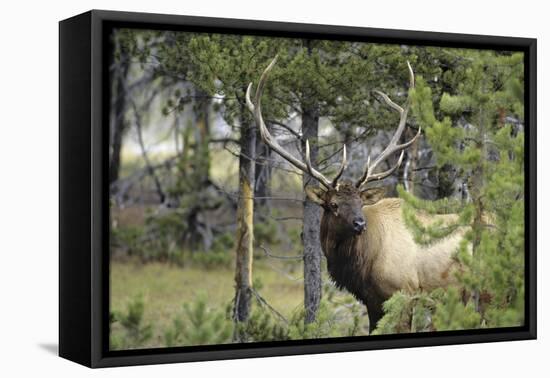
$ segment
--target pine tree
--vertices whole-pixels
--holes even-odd
[[[424,201],[400,188],[399,192],[405,203],[404,212],[406,222],[415,237],[416,242],[422,244],[436,243],[459,227],[467,227],[468,231],[455,256],[464,267],[457,276],[463,294],[453,287],[432,297],[436,304],[430,310],[433,315],[433,325],[437,330],[511,326],[523,325],[524,319],[524,161],[523,110],[523,53],[464,50],[459,52],[460,60],[453,72],[447,72],[443,79],[451,84],[442,94],[437,105],[443,118],[436,116],[431,88],[423,77],[418,77],[416,89],[410,92],[416,121],[423,127],[428,142],[433,150],[438,168],[451,166],[465,182],[467,196],[460,198],[443,198],[438,201]],[[418,211],[430,213],[458,213],[457,221],[453,224],[424,226],[415,216]],[[410,306],[392,306],[388,303],[385,323],[391,323],[392,318],[401,319],[399,307],[406,312]],[[388,302],[398,300],[392,297]]]
[[[233,326],[223,310],[208,308],[206,295],[200,293],[192,304],[186,302],[183,306],[183,316],[176,316],[173,320],[172,326],[166,329],[164,335],[164,341],[166,346],[171,346],[210,345],[230,343],[233,330]]]
[[[152,324],[144,322],[145,301],[141,295],[134,298],[127,303],[127,308],[125,312],[115,311],[110,314],[110,345],[111,349],[143,348],[146,343],[152,338],[153,332],[153,328]],[[115,332],[113,329],[115,325],[120,325],[119,329]]]

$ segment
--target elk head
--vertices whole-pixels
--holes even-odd
[[[310,151],[309,142],[306,140],[305,163],[298,159],[282,148],[269,132],[264,122],[261,112],[261,98],[268,75],[277,61],[277,55],[261,75],[253,101],[250,95],[252,83],[248,86],[246,93],[247,106],[253,115],[263,141],[274,151],[297,168],[315,178],[322,185],[318,187],[306,187],[306,194],[311,201],[321,206],[325,211],[325,215],[333,216],[336,221],[335,225],[340,233],[347,234],[351,233],[360,234],[367,228],[367,222],[362,211],[363,206],[374,204],[383,198],[385,191],[381,188],[365,188],[367,183],[377,181],[385,178],[392,174],[401,164],[404,154],[404,150],[416,140],[421,132],[420,127],[414,137],[405,143],[399,144],[400,139],[406,126],[407,117],[410,105],[408,100],[405,109],[396,104],[385,94],[379,91],[375,91],[385,103],[400,114],[400,120],[396,131],[388,145],[373,162],[369,155],[362,175],[355,183],[347,181],[337,183],[347,166],[346,145],[342,149],[342,162],[334,178],[330,180],[320,172],[313,168],[310,159]],[[380,163],[397,152],[401,152],[396,164],[383,172],[373,173]],[[414,73],[408,61],[407,63],[410,78],[410,88],[414,88]]]
[[[362,190],[358,188],[350,182],[344,181],[335,188],[325,189],[323,188],[310,186],[305,189],[307,197],[313,202],[318,204],[325,210],[325,214],[331,216],[333,220],[332,224],[338,234],[345,235],[353,234],[358,235],[362,233],[367,227],[367,219],[365,218],[362,210],[363,206],[371,205],[382,199],[385,193],[385,188],[371,188]]]

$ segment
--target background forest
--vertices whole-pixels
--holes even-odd
[[[524,310],[524,69],[522,53],[364,43],[120,29],[113,31],[109,71],[111,88],[110,149],[111,262],[110,267],[111,349],[118,349],[368,335],[367,309],[346,292],[336,289],[328,276],[319,240],[320,207],[305,199],[303,186],[315,184],[265,146],[244,101],[248,83],[255,82],[276,53],[280,57],[266,88],[262,108],[268,128],[282,146],[303,160],[306,139],[310,141],[312,162],[321,172],[335,173],[344,144],[351,162],[344,176],[359,177],[368,156],[375,156],[386,146],[400,119],[372,91],[381,89],[399,104],[411,98],[412,108],[406,141],[422,126],[422,137],[407,151],[401,168],[381,183],[390,194],[404,199],[404,217],[418,244],[430,244],[447,236],[455,227],[466,226],[470,229],[455,256],[465,267],[458,278],[464,293],[452,288],[413,294],[398,292],[384,306],[385,313],[375,334],[514,326],[523,325]],[[424,227],[414,215],[420,211],[430,213],[459,213],[457,224]],[[417,78],[416,89],[409,91],[406,61],[411,63]],[[483,214],[491,214],[491,228],[482,222]]]

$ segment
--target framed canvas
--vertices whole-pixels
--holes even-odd
[[[59,355],[90,367],[100,367],[531,339],[536,338],[536,39],[102,11],[94,10],[60,22],[60,184]]]

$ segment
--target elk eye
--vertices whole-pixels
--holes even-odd
[[[330,205],[332,209],[336,210],[338,208],[338,204],[334,202],[331,202]]]

